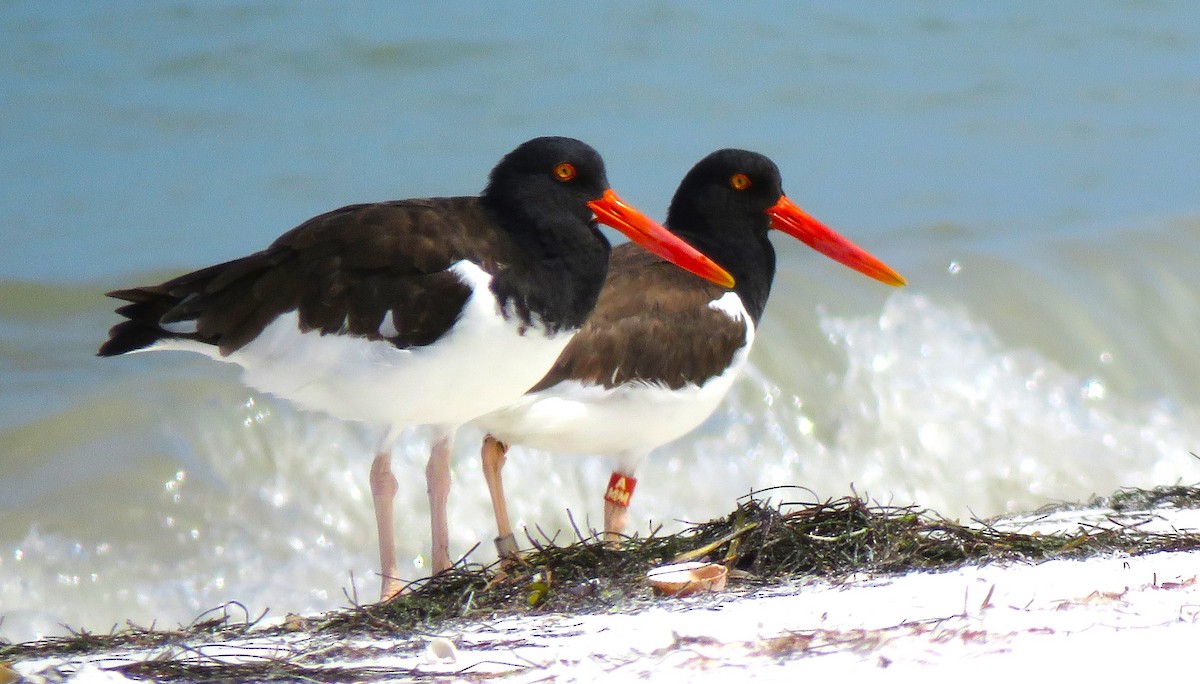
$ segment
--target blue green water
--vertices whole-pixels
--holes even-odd
[[[632,514],[636,529],[720,515],[751,488],[797,483],[826,498],[855,490],[889,502],[915,501],[950,515],[987,515],[1115,489],[1199,480],[1200,322],[1196,275],[1200,265],[1200,9],[1187,2],[923,3],[528,3],[487,12],[472,4],[185,2],[0,2],[0,635],[19,640],[71,626],[104,629],[128,619],[180,623],[227,599],[282,613],[344,606],[343,589],[373,592],[374,548],[366,473],[371,436],[243,389],[230,369],[185,356],[92,357],[115,318],[101,293],[248,253],[313,214],[351,202],[478,192],[498,157],[528,137],[555,133],[579,137],[603,152],[614,187],[628,200],[660,218],[678,179],[699,157],[720,146],[753,148],[777,160],[791,198],[907,275],[911,286],[896,293],[779,239],[780,271],[748,374],[719,413],[697,434],[661,450],[644,468]],[[515,522],[556,529],[575,519],[597,521],[609,463],[515,452],[506,473]],[[470,432],[460,436],[452,498],[453,552],[487,560],[494,531]],[[396,455],[402,482],[402,550],[415,578],[428,540],[418,430]]]

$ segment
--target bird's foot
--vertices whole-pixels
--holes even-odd
[[[382,577],[381,595],[380,602],[386,602],[400,594],[406,586],[399,578],[387,576]]]
[[[501,560],[512,560],[518,557],[519,551],[514,534],[510,533],[506,535],[496,537],[494,541],[498,555]]]

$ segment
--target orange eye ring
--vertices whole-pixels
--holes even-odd
[[[559,180],[565,182],[573,180],[577,175],[577,171],[574,165],[568,162],[564,162],[557,165],[553,168],[553,175]]]
[[[748,176],[742,173],[735,173],[729,178],[729,183],[732,188],[739,191],[747,189],[751,186],[751,182]]]

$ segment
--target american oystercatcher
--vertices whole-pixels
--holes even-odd
[[[393,530],[393,499],[398,486],[391,469],[391,450],[402,429],[419,424],[436,426],[436,437],[426,470],[431,512],[433,573],[450,568],[446,503],[450,486],[449,459],[457,426],[518,399],[545,374],[593,309],[604,281],[610,246],[595,222],[613,226],[650,251],[716,282],[733,284],[729,274],[620,199],[609,186],[601,157],[594,149],[572,138],[546,137],[525,142],[497,163],[481,196],[405,200],[347,206],[312,218],[280,237],[265,250],[151,286],[109,292],[108,296],[129,302],[116,311],[127,319],[112,328],[99,356],[151,350],[186,350],[242,366],[245,384],[310,409],[379,427],[381,436],[369,476],[378,525],[383,598],[399,592]]]
[[[551,452],[615,455],[617,464],[604,495],[605,538],[613,540],[623,533],[636,469],[651,450],[689,432],[711,415],[745,364],[769,295],[775,269],[775,254],[767,233],[772,227],[797,238],[823,254],[891,286],[906,284],[895,271],[825,226],[792,203],[783,192],[778,167],[764,155],[727,148],[710,154],[687,172],[669,207],[667,223],[671,230],[729,270],[737,281],[731,290],[697,278],[652,255],[622,245],[613,249],[606,280],[595,310],[546,376],[517,402],[474,421],[487,432],[481,456],[498,526],[497,549],[503,557],[517,552],[500,477],[509,444],[519,444]]]

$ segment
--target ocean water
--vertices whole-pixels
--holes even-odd
[[[910,287],[893,291],[777,237],[780,267],[749,370],[716,415],[694,434],[659,450],[642,469],[630,520],[640,533],[728,513],[741,495],[772,486],[783,501],[860,494],[886,503],[916,503],[949,516],[987,516],[1115,490],[1200,480],[1200,154],[1200,9],[1187,2],[769,4],[611,3],[581,6],[537,2],[488,13],[464,2],[436,6],[222,2],[36,3],[0,2],[0,639],[21,640],[74,628],[183,623],[228,600],[275,614],[330,609],[374,597],[378,587],[368,475],[372,433],[243,389],[233,368],[178,353],[98,360],[93,353],[116,318],[104,290],[148,282],[253,251],[312,214],[357,201],[478,192],[495,160],[527,137],[554,133],[581,137],[604,153],[613,185],[627,200],[661,218],[678,178],[715,147],[746,146],[778,161],[791,198],[901,271]],[[514,523],[564,541],[577,525],[598,527],[609,462],[514,449],[505,473]],[[467,429],[458,438],[451,505],[452,553],[487,562],[495,530],[477,456],[478,433]],[[422,470],[428,439],[415,428],[397,449],[402,568],[422,577],[429,538]]]

